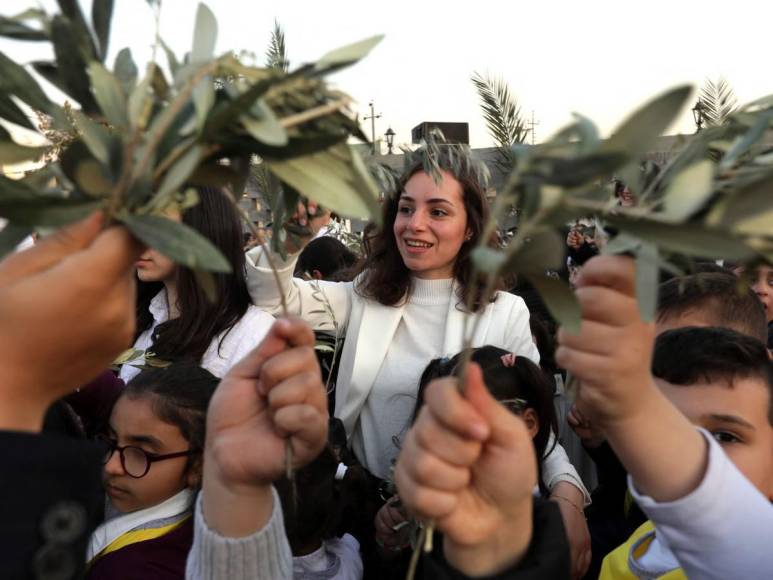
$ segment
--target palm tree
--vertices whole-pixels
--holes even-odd
[[[706,79],[700,91],[699,100],[702,105],[702,109],[703,121],[707,127],[723,125],[729,117],[737,108],[737,98],[733,89],[727,81],[721,77],[715,82],[710,79]]]
[[[266,67],[278,69],[284,72],[288,72],[289,68],[289,60],[287,59],[284,32],[280,24],[275,20],[270,42],[266,52]]]
[[[495,78],[488,75],[484,76],[476,72],[470,77],[481,100],[481,107],[488,130],[500,150],[500,162],[504,168],[510,168],[513,163],[512,145],[524,142],[531,131],[522,115],[521,108],[505,81],[501,78]]]

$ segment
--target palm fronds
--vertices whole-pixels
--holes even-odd
[[[509,163],[512,159],[510,149],[512,145],[525,142],[530,131],[525,120],[522,115],[521,108],[504,80],[475,72],[471,78],[481,100],[480,104],[489,133],[502,151],[504,160]]]
[[[700,91],[699,99],[702,105],[702,111],[704,122],[706,126],[720,126],[724,124],[737,107],[737,98],[733,89],[729,83],[722,77],[715,82],[710,79],[706,79]]]
[[[289,68],[289,61],[287,58],[284,32],[280,24],[275,20],[270,42],[266,52],[266,67],[275,69],[287,72]]]

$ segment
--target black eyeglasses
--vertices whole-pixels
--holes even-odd
[[[107,447],[103,459],[104,464],[107,464],[116,451],[119,453],[121,465],[126,474],[134,478],[142,478],[149,472],[151,464],[156,462],[179,457],[188,456],[196,452],[196,450],[190,449],[186,451],[164,454],[156,454],[148,452],[137,446],[119,446],[117,441],[105,436],[98,436],[97,440]]]

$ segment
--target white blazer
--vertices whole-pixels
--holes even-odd
[[[369,394],[399,324],[404,306],[386,306],[355,293],[353,282],[306,281],[292,276],[298,254],[288,256],[287,261],[272,253],[271,257],[277,269],[289,314],[302,318],[316,330],[334,332],[337,324],[338,334],[346,336],[341,355],[336,386],[335,416],[343,422],[348,438],[353,434],[362,408]],[[493,302],[485,309],[472,342],[474,347],[491,344],[539,362],[539,355],[532,339],[529,324],[529,311],[521,298],[501,291]],[[275,277],[261,246],[247,252],[247,276],[250,295],[257,306],[275,315],[281,314],[281,300]],[[589,496],[562,448],[558,446],[543,463],[544,483],[549,487],[561,480],[569,481]],[[465,318],[472,324],[475,315],[464,312],[457,307],[457,301],[452,299],[448,310],[442,356],[451,356],[462,350]],[[557,469],[548,469],[548,463],[555,463]],[[331,310],[335,318],[335,325],[330,315]]]

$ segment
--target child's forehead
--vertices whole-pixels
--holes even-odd
[[[121,436],[130,436],[149,435],[162,442],[169,440],[175,441],[183,436],[178,427],[161,419],[155,412],[153,397],[141,396],[137,397],[124,394],[118,400],[114,406],[111,415],[109,424],[111,429]]]
[[[722,417],[728,418],[734,417],[749,424],[756,429],[770,429],[769,412],[771,401],[771,389],[764,378],[756,376],[743,377],[739,376],[734,378],[720,377],[706,380],[690,385],[676,385],[657,379],[658,385],[667,397],[689,418],[694,421],[701,418]]]

